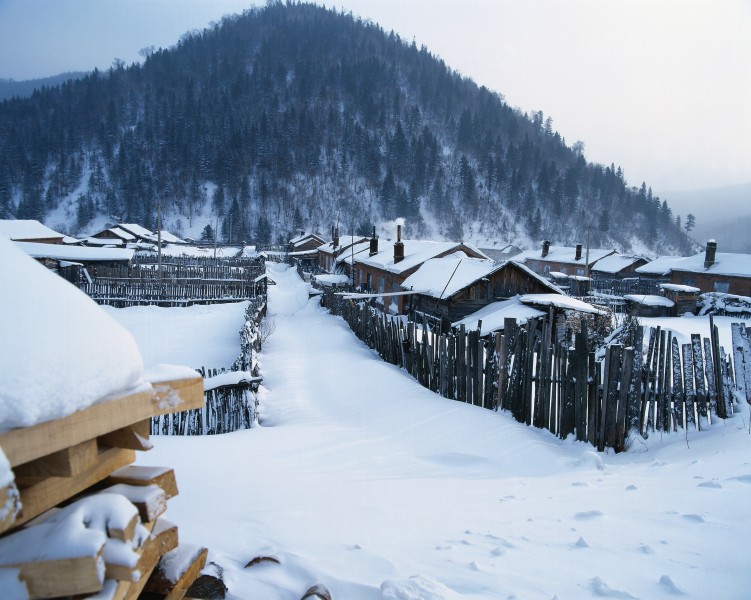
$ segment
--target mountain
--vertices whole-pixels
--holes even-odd
[[[43,87],[51,87],[59,85],[71,79],[79,79],[87,74],[79,72],[69,72],[58,75],[44,78],[30,80],[18,81],[11,79],[0,79],[0,101],[17,97],[25,98],[32,95],[34,91]]]
[[[154,228],[158,213],[175,232],[195,235],[205,224],[217,225],[226,239],[264,242],[287,239],[292,231],[306,229],[327,233],[336,220],[347,230],[366,234],[374,224],[389,232],[394,218],[406,218],[408,236],[504,242],[527,246],[545,238],[559,245],[588,240],[591,245],[653,252],[677,252],[686,241],[668,206],[645,185],[629,187],[620,168],[586,163],[579,144],[569,147],[540,111],[529,116],[509,107],[501,96],[458,74],[427,50],[354,16],[309,4],[270,2],[201,31],[185,35],[174,48],[155,51],[140,65],[119,65],[0,105],[0,217],[40,218],[74,232],[86,231],[94,218],[138,222]]]

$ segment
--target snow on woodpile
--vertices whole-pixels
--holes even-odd
[[[89,406],[105,397],[124,392],[140,383],[143,372],[143,363],[134,339],[125,329],[82,292],[29,257],[5,237],[0,237],[0,278],[3,282],[3,291],[0,295],[0,314],[3,321],[3,367],[0,373],[0,430],[30,425],[64,416]]]
[[[701,295],[699,305],[699,315],[728,315],[746,319],[751,318],[751,297],[728,294],[716,292],[710,292]]]

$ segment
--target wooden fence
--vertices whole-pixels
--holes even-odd
[[[566,336],[555,336],[552,316],[518,325],[514,319],[506,319],[503,333],[496,333],[490,338],[481,338],[479,329],[441,333],[427,322],[422,324],[388,316],[362,302],[346,301],[332,291],[324,291],[321,304],[345,319],[354,333],[388,362],[405,369],[424,386],[445,397],[493,410],[508,410],[518,421],[547,429],[563,439],[573,434],[577,440],[587,441],[603,451],[606,447],[624,451],[629,432],[674,431],[678,428],[700,428],[712,419],[729,417],[734,408],[733,398],[743,396],[751,402],[751,349],[748,332],[743,325],[733,326],[734,358],[720,348],[716,327],[711,322],[711,338],[691,337],[691,344],[680,345],[669,330],[636,328],[626,345],[613,344],[606,349],[604,361],[598,361],[588,347],[586,321],[575,335],[573,345],[558,340]],[[646,357],[641,350],[646,340]]]
[[[98,303],[122,307],[146,304],[154,304],[162,306],[181,306],[199,303],[217,303],[247,300],[266,293],[266,281],[258,278],[266,271],[264,259],[211,259],[203,258],[165,259],[159,267],[154,257],[145,258],[141,257],[129,266],[90,266],[87,270],[89,277],[81,281],[80,288]]]
[[[155,417],[151,421],[150,430],[153,435],[209,435],[227,433],[252,427],[257,420],[257,402],[256,393],[262,380],[256,354],[261,350],[262,336],[260,332],[261,323],[266,314],[266,300],[260,298],[250,302],[245,314],[245,322],[239,333],[241,339],[239,355],[228,371],[224,369],[196,369],[205,378],[204,404],[203,408]],[[243,377],[238,377],[230,384],[214,385],[210,384],[210,379],[241,372]]]

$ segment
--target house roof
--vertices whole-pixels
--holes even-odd
[[[566,310],[573,310],[586,313],[595,314],[606,314],[601,310],[587,303],[568,296],[556,294],[529,294],[520,297],[522,303],[534,306],[551,306]]]
[[[547,254],[543,259],[541,249],[537,249],[525,252],[516,257],[519,260],[538,260],[542,261],[576,265],[584,265],[587,254],[587,250],[582,248],[580,260],[576,260],[576,248],[563,246],[550,246]],[[605,257],[615,253],[615,250],[599,249],[589,248],[589,264],[591,265]]]
[[[661,256],[650,262],[635,269],[636,273],[641,274],[660,276],[665,276],[669,274],[674,265],[682,261],[687,257],[675,256]]]
[[[303,234],[297,237],[290,240],[289,242],[293,247],[301,244],[307,241],[312,240],[318,241],[321,245],[325,244],[325,240],[318,235],[313,233],[309,233],[307,234]]]
[[[130,223],[118,223],[118,228],[126,231],[132,234],[137,237],[145,238],[149,239],[153,236],[155,236],[155,233],[138,224]]]
[[[0,220],[0,233],[15,241],[20,240],[30,240],[39,239],[58,238],[63,239],[64,235],[48,227],[36,220],[19,220],[11,219],[9,220]]]
[[[604,257],[598,260],[591,269],[594,272],[609,274],[615,274],[641,261],[648,260],[646,257],[637,255],[624,255],[616,253]]]
[[[480,251],[470,245],[457,242],[442,242],[423,240],[403,240],[404,248],[404,259],[397,263],[394,262],[394,243],[380,244],[378,253],[373,256],[363,256],[355,258],[355,262],[396,274],[402,273],[420,265],[428,260],[453,251],[466,249],[481,257],[486,258]]]
[[[508,300],[492,303],[454,323],[452,327],[459,327],[463,324],[469,330],[477,329],[478,321],[482,320],[480,336],[484,336],[495,331],[504,330],[505,318],[513,318],[518,321],[525,322],[530,319],[545,316],[546,313],[519,302],[521,297],[517,296]]]
[[[406,290],[411,289],[425,295],[438,299],[450,297],[481,279],[487,277],[502,268],[501,264],[489,259],[470,258],[463,251],[458,251],[450,255],[439,258],[429,259],[402,283],[402,287]]]
[[[132,259],[134,253],[133,249],[94,247],[49,244],[30,242],[16,242],[17,246],[30,256],[34,258],[46,258],[55,260],[84,262],[105,261],[128,261]]]
[[[354,257],[355,262],[361,253],[369,251],[370,244],[368,239],[364,241],[357,243],[349,247],[336,258],[337,263],[343,263],[351,265]]]
[[[332,241],[322,245],[318,249],[319,252],[327,254],[333,254],[342,252],[352,246],[363,242],[367,242],[368,240],[362,236],[343,236],[339,238],[339,242],[335,249]]]
[[[672,270],[677,271],[725,276],[751,277],[751,254],[725,253],[716,252],[714,263],[709,268],[704,268],[705,252],[702,252],[695,255],[688,257],[674,264]]]

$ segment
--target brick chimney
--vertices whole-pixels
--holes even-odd
[[[550,241],[546,240],[545,239],[542,243],[542,252],[541,257],[544,258],[548,255],[550,246]]]
[[[372,236],[370,240],[369,256],[373,256],[378,253],[378,238],[376,235],[376,229],[374,225]]]
[[[333,237],[332,235],[333,241],[333,248],[336,249],[339,245],[339,230],[337,226],[333,231]]]
[[[582,256],[582,252],[583,246],[582,244],[577,244],[576,247],[575,260],[581,260]]]
[[[717,244],[715,240],[709,239],[706,245],[704,268],[707,269],[712,266],[715,262],[716,251],[717,249]]]
[[[397,225],[397,240],[394,245],[394,262],[395,264],[402,261],[404,258],[404,245],[401,239],[401,225]]]

